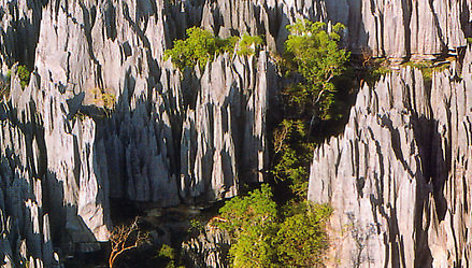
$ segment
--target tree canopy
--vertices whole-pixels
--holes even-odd
[[[207,63],[212,61],[216,55],[226,52],[233,54],[237,46],[237,55],[242,56],[247,56],[255,54],[258,49],[262,46],[263,42],[262,38],[259,36],[251,36],[246,33],[240,38],[236,36],[232,36],[227,38],[221,38],[213,35],[210,31],[202,29],[198,27],[193,27],[186,30],[187,38],[183,40],[175,40],[172,49],[165,50],[164,57],[165,61],[170,58],[175,66],[181,70],[187,68],[193,68],[198,64],[200,69],[204,69]]]
[[[290,66],[293,66],[291,71],[298,72],[304,79],[304,81],[290,89],[292,103],[309,112],[314,112],[323,119],[329,119],[331,106],[333,105],[336,88],[333,83],[333,79],[343,74],[346,69],[346,65],[351,54],[338,46],[341,39],[340,33],[344,29],[343,25],[339,23],[335,25],[328,31],[327,25],[322,22],[313,22],[306,20],[300,20],[294,24],[287,27],[290,32],[288,39],[285,43],[286,53],[286,57]]]
[[[220,216],[223,220],[218,221],[218,226],[228,231],[234,241],[229,251],[232,266],[237,267],[298,267],[312,266],[320,263],[324,252],[328,245],[327,237],[324,229],[324,225],[332,210],[327,205],[315,205],[305,202],[294,204],[286,211],[280,208],[273,199],[273,195],[268,185],[262,185],[261,189],[256,189],[244,197],[236,197],[227,202],[220,210]]]

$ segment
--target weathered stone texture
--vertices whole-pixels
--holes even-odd
[[[94,250],[97,241],[106,241],[111,227],[109,197],[139,202],[152,202],[164,207],[204,200],[208,201],[237,195],[240,181],[261,182],[267,167],[267,118],[270,104],[279,88],[279,80],[269,51],[281,51],[288,33],[285,26],[301,18],[345,23],[347,27],[344,40],[353,51],[388,57],[428,56],[449,51],[466,45],[466,37],[472,37],[470,0],[401,1],[377,0],[288,1],[270,0],[239,0],[115,1],[52,0],[46,1],[0,0],[0,62],[3,80],[8,68],[13,68],[11,98],[2,104],[0,138],[1,165],[0,226],[6,235],[0,237],[0,247],[6,264],[29,258],[37,266],[55,266],[52,242],[64,249],[73,250],[72,244],[81,243],[80,250]],[[435,260],[468,259],[469,251],[455,245],[468,240],[468,233],[457,231],[469,221],[459,218],[468,212],[467,188],[469,147],[462,140],[470,140],[466,89],[470,87],[470,52],[462,69],[462,81],[443,74],[435,76],[431,92],[423,87],[420,72],[411,70],[390,75],[378,85],[378,94],[368,93],[369,88],[363,88],[345,135],[346,139],[338,138],[319,149],[315,161],[339,162],[335,169],[328,168],[322,182],[325,188],[311,189],[322,201],[337,200],[335,194],[341,189],[348,192],[355,189],[359,196],[349,196],[350,221],[362,221],[361,228],[373,221],[377,231],[389,236],[369,235],[384,251],[367,247],[361,251],[377,257],[383,256],[393,262],[403,255],[407,265],[413,261],[411,254],[420,254],[420,241],[427,241]],[[203,70],[196,69],[180,72],[163,60],[163,52],[191,26],[201,26],[223,37],[246,32],[265,35],[267,48],[256,56],[244,57],[220,55]],[[15,73],[16,61],[34,70],[29,87],[22,89]],[[438,219],[433,233],[431,227],[417,228],[424,215]],[[422,200],[431,193],[431,201],[417,202],[415,210],[399,196],[412,196]],[[362,178],[358,182],[335,186],[329,181],[350,176]],[[458,193],[464,202],[451,203]],[[423,161],[428,153],[436,158]],[[338,228],[347,221],[339,218]],[[107,104],[102,97],[115,100]],[[414,247],[412,253],[403,246]],[[370,199],[370,193],[380,200]],[[418,217],[412,221],[407,215]]]
[[[261,181],[267,162],[266,134],[265,127],[270,92],[276,92],[275,70],[267,52],[261,52],[259,56],[242,57],[225,55],[218,57],[203,71],[197,69],[181,73],[161,58],[169,43],[189,26],[185,23],[173,24],[174,19],[180,16],[175,7],[163,2],[143,1],[104,2],[86,1],[50,1],[43,9],[38,34],[32,82],[25,89],[21,88],[13,70],[13,83],[10,100],[4,105],[1,155],[9,165],[2,171],[5,211],[2,222],[7,223],[11,218],[18,219],[11,228],[19,228],[21,232],[11,239],[4,238],[2,246],[8,260],[16,262],[21,259],[17,252],[17,241],[26,241],[24,255],[52,265],[53,260],[52,242],[66,250],[88,251],[97,249],[95,242],[107,240],[111,226],[109,197],[139,202],[152,202],[163,207],[199,201],[211,201],[238,194],[240,179],[248,182]],[[6,53],[2,59],[19,60],[14,53]],[[27,10],[34,8],[20,1],[18,7]],[[115,100],[108,105],[103,99],[104,95]],[[22,42],[7,35],[12,44]],[[189,14],[185,16],[190,23],[195,15]],[[198,9],[189,3],[185,8]]]
[[[360,91],[343,134],[330,140],[316,149],[310,177],[309,199],[316,202],[331,203],[335,212],[330,221],[331,234],[333,239],[332,266],[351,267],[358,265],[362,267],[396,266],[411,267],[465,267],[470,263],[470,235],[467,231],[470,226],[470,213],[471,170],[469,163],[471,156],[471,101],[468,92],[471,87],[472,50],[468,48],[462,69],[454,64],[451,68],[440,73],[434,73],[431,88],[425,88],[421,72],[409,68],[387,75],[373,87],[365,85]]]

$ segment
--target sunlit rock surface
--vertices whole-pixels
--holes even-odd
[[[335,0],[331,1],[225,0],[152,1],[0,0],[0,61],[2,77],[12,68],[11,96],[0,105],[0,151],[0,258],[7,266],[29,261],[30,265],[50,267],[58,263],[53,248],[60,248],[65,252],[97,250],[97,241],[106,241],[112,226],[109,198],[125,199],[134,202],[151,202],[163,207],[211,201],[236,195],[241,182],[261,182],[268,165],[267,125],[270,110],[281,84],[271,53],[281,52],[288,33],[285,26],[301,18],[345,23],[344,43],[356,53],[397,58],[420,57],[457,52],[457,48],[466,46],[466,37],[471,37],[471,3],[465,0],[401,1]],[[368,92],[369,87],[362,89],[349,124],[344,136],[351,140],[365,142],[364,146],[352,145],[352,155],[363,155],[353,159],[344,155],[348,149],[333,149],[344,142],[340,137],[317,150],[346,159],[333,170],[327,162],[323,188],[311,189],[320,201],[345,202],[334,195],[336,187],[355,187],[348,183],[335,187],[330,181],[351,176],[352,170],[364,175],[362,191],[346,199],[363,205],[348,205],[351,216],[338,216],[340,225],[351,220],[369,223],[377,212],[370,212],[373,205],[365,200],[374,189],[381,204],[394,204],[381,213],[408,213],[397,217],[406,219],[394,233],[379,216],[375,232],[389,235],[381,240],[379,234],[371,236],[382,250],[366,247],[362,252],[385,258],[382,263],[432,261],[465,265],[470,249],[457,246],[468,239],[463,227],[468,225],[468,159],[469,151],[466,114],[470,112],[466,102],[470,61],[469,55],[457,75],[446,72],[434,77],[432,89],[424,88],[419,71],[407,70],[389,75],[378,84],[379,96],[396,106],[376,111],[387,104]],[[163,52],[191,26],[201,26],[222,37],[246,33],[264,35],[267,47],[257,55],[248,57],[220,55],[203,70],[178,71],[168,62],[163,62]],[[17,61],[33,70],[31,83],[23,90],[15,73]],[[421,201],[396,201],[394,193],[416,197]],[[367,125],[373,130],[356,133],[357,129]],[[372,180],[390,190],[378,190]],[[369,176],[373,165],[380,174]],[[326,161],[317,151],[315,161]],[[396,180],[382,180],[391,174]]]
[[[309,199],[318,202],[328,202],[333,206],[334,214],[330,221],[330,229],[333,245],[330,255],[333,266],[346,267],[368,267],[391,266],[420,267],[468,267],[471,258],[470,235],[470,199],[472,171],[470,164],[472,153],[471,134],[472,99],[469,92],[472,87],[471,69],[472,65],[472,52],[469,47],[461,67],[454,63],[449,70],[434,73],[431,83],[424,83],[421,72],[410,68],[405,68],[387,75],[373,87],[365,85],[360,91],[343,134],[333,138],[316,149],[310,176]]]

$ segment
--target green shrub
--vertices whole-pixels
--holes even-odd
[[[468,37],[470,38],[466,38],[468,44],[472,44],[472,38]]]
[[[237,267],[307,267],[321,262],[323,254],[328,245],[327,236],[325,232],[324,224],[332,211],[325,205],[310,205],[305,202],[293,205],[291,210],[284,213],[279,213],[278,205],[274,202],[272,193],[268,185],[262,185],[261,189],[252,191],[245,197],[236,197],[226,203],[220,210],[221,220],[217,223],[219,227],[225,229],[230,233],[233,243],[229,251],[232,266]]]
[[[192,68],[199,64],[200,69],[204,68],[208,62],[213,60],[215,55],[226,52],[233,52],[238,39],[237,37],[232,37],[224,39],[215,36],[209,31],[196,27],[187,29],[187,39],[174,41],[173,48],[165,51],[164,56],[164,60],[171,58],[174,65],[181,70],[185,69],[187,67]]]
[[[433,73],[437,72],[441,72],[449,68],[450,66],[450,62],[439,65],[434,65],[436,64],[432,61],[428,60],[424,60],[422,61],[410,61],[403,64],[405,66],[410,66],[413,68],[419,69],[422,73],[423,77],[425,83],[431,83],[433,75]]]
[[[174,248],[166,244],[163,244],[159,250],[158,254],[156,258],[156,263],[157,267],[174,268],[179,267],[185,267],[180,265],[179,266],[179,262],[177,254]]]
[[[30,79],[31,73],[26,66],[20,65],[17,69],[17,74],[20,80],[20,84],[23,89],[27,87],[29,83]]]
[[[236,197],[227,202],[220,210],[221,217],[227,220],[218,223],[218,226],[228,231],[233,239],[233,243],[229,251],[230,256],[234,267],[270,267],[271,264],[276,262],[276,252],[271,243],[271,239],[275,236],[277,228],[277,205],[272,199],[272,194],[269,186],[263,185],[260,190],[255,190],[245,197]]]
[[[201,220],[194,218],[192,219],[190,219],[189,223],[190,225],[187,231],[188,231],[189,234],[196,233],[198,234],[204,231],[205,227],[203,222]]]
[[[249,195],[245,197],[235,197],[227,202],[219,211],[223,218],[230,219],[229,221],[219,223],[220,227],[230,231],[233,237],[240,237],[241,231],[249,229],[252,226],[265,226],[275,222],[277,215],[277,205],[272,199],[273,196],[270,187],[267,185],[263,185],[261,189],[257,189],[249,193]]]
[[[264,42],[261,36],[251,36],[246,33],[241,38],[234,36],[223,39],[215,36],[209,31],[196,27],[191,28],[187,29],[187,38],[184,40],[178,40],[174,41],[173,48],[165,51],[164,56],[164,60],[171,58],[173,64],[181,70],[188,68],[193,68],[198,64],[201,70],[205,67],[207,63],[213,61],[215,55],[226,52],[233,53],[237,44],[238,47],[236,53],[240,56],[248,56],[253,55],[260,49]]]
[[[314,205],[302,203],[303,208],[300,212],[287,216],[281,224],[276,236],[277,250],[279,262],[284,264],[287,267],[313,267],[322,265],[323,256],[329,244],[327,235],[325,231],[325,223],[332,211],[330,207],[326,205]]]
[[[238,44],[238,46],[237,55],[242,56],[247,56],[254,55],[258,49],[262,46],[264,42],[261,36],[251,36],[246,33],[245,33],[240,40]]]

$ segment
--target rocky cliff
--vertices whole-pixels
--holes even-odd
[[[351,1],[201,0],[173,1],[155,0],[59,1],[0,0],[0,58],[2,77],[12,68],[10,96],[3,101],[0,113],[1,126],[0,139],[1,164],[0,173],[0,258],[7,266],[24,261],[49,267],[58,264],[53,245],[65,251],[95,251],[98,241],[106,241],[112,224],[109,198],[127,199],[136,202],[150,202],[164,207],[218,199],[237,195],[240,182],[261,182],[267,163],[267,123],[271,104],[275,101],[280,82],[270,51],[281,51],[287,34],[286,25],[300,18],[346,23],[345,44],[355,52],[397,58],[453,52],[467,43],[465,38],[471,36],[471,3],[465,0],[403,1]],[[392,174],[400,178],[407,174],[413,179],[401,189],[419,200],[434,193],[428,202],[417,201],[416,215],[438,215],[435,232],[429,227],[417,228],[421,218],[415,218],[413,223],[399,225],[404,231],[383,231],[391,241],[404,240],[400,234],[408,234],[415,251],[410,251],[396,242],[388,243],[376,236],[378,244],[387,248],[385,260],[410,262],[419,258],[401,257],[400,252],[418,252],[422,241],[429,241],[431,255],[459,259],[468,254],[453,242],[466,239],[459,226],[467,221],[459,219],[468,206],[450,208],[451,198],[457,197],[454,191],[466,191],[449,176],[460,176],[455,165],[467,165],[467,145],[460,140],[463,116],[445,109],[456,103],[465,112],[467,106],[457,98],[465,96],[467,64],[454,70],[462,70],[463,81],[446,73],[435,76],[431,92],[423,86],[419,71],[407,70],[387,76],[377,87],[383,89],[382,98],[391,102],[390,113],[361,119],[367,108],[373,111],[385,103],[367,94],[368,87],[363,88],[353,111],[359,111],[358,119],[351,119],[347,129],[378,120],[387,127],[372,130],[371,137],[378,141],[378,150],[385,150],[390,143],[393,151],[376,153],[375,143],[367,142],[368,132],[345,134],[352,143],[363,139],[367,145],[352,153],[369,152],[374,160],[391,153],[387,160],[376,164],[383,174],[375,181],[393,193],[401,184],[385,179]],[[197,69],[182,73],[163,60],[163,52],[191,26],[201,26],[223,37],[245,33],[265,35],[267,46],[259,55],[245,57],[220,55],[203,70]],[[333,195],[334,179],[349,178],[350,169],[372,171],[364,160],[372,158],[362,155],[340,163],[354,166],[327,166],[323,184],[312,181],[311,192],[323,198],[317,201],[346,202]],[[315,161],[326,161],[323,154],[344,157],[340,148],[343,138],[337,138],[316,152]],[[34,71],[29,85],[23,89],[16,74],[16,61]],[[369,172],[359,180],[362,197],[352,196],[353,203],[369,197]],[[370,222],[368,217],[381,217],[375,212],[359,212],[349,208],[351,220]],[[435,159],[428,160],[406,153],[410,150],[426,156],[434,155]],[[401,211],[412,213],[411,203],[404,202]],[[388,207],[382,213],[397,213],[397,208]],[[348,219],[340,213],[338,228]],[[415,111],[414,121],[403,112]],[[454,89],[463,89],[463,95],[456,97]],[[434,180],[432,174],[442,174],[442,179]],[[392,202],[393,195],[385,198],[383,193],[378,195]],[[409,130],[410,125],[416,125],[414,133]],[[384,204],[383,198],[373,203]],[[433,130],[441,134],[429,136]],[[374,247],[366,247],[363,254]],[[447,236],[448,240],[434,239]]]
[[[326,1],[328,18],[334,21],[339,21],[348,26],[349,36],[349,45],[354,52],[368,53],[377,56],[384,56],[393,58],[418,57],[426,57],[436,54],[446,53],[466,44],[465,37],[470,37],[472,33],[470,13],[472,6],[470,2],[458,0],[450,1],[444,0],[422,1],[409,0],[401,1],[379,0],[356,0],[352,1],[342,0]]]
[[[3,39],[13,43],[12,49],[5,45],[2,56],[4,68],[15,60],[25,64],[30,63],[17,55],[16,44],[23,42],[22,23],[31,13],[40,12],[40,24],[26,25],[28,31],[37,31],[38,41],[23,44],[36,53],[27,57],[34,60],[34,70],[30,84],[25,88],[21,87],[14,68],[9,100],[3,103],[1,144],[2,154],[2,229],[7,235],[2,238],[3,254],[8,263],[32,258],[48,267],[54,264],[51,239],[62,249],[84,251],[96,250],[96,241],[106,241],[111,227],[109,198],[125,199],[138,202],[150,202],[163,207],[231,197],[237,194],[240,180],[248,182],[262,180],[261,172],[267,163],[265,125],[270,93],[278,88],[273,66],[265,51],[258,56],[242,57],[220,56],[204,69],[182,74],[161,58],[169,40],[189,26],[169,23],[179,13],[163,2],[104,2],[64,1],[50,2],[44,6],[21,2],[4,4],[2,23],[11,24],[15,30],[4,30]],[[26,242],[27,252],[18,252],[19,244]],[[195,15],[189,12],[188,19]],[[54,229],[52,238],[49,229]]]
[[[442,72],[433,72],[432,83],[424,83],[422,73],[417,69],[405,68],[387,75],[373,87],[366,85],[358,92],[356,105],[351,110],[349,121],[342,135],[334,137],[316,149],[311,172],[309,199],[318,202],[328,202],[334,207],[334,214],[330,221],[330,228],[333,244],[331,255],[332,266],[349,267],[468,267],[470,263],[470,235],[468,231],[470,214],[471,168],[469,164],[471,157],[471,101],[469,91],[472,85],[471,69],[472,65],[472,51],[469,47],[462,65],[453,64],[451,68]]]

